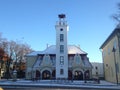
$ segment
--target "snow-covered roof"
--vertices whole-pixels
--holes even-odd
[[[73,45],[68,45],[68,54],[88,54],[82,50],[81,49],[80,47]]]
[[[88,59],[84,60],[83,60],[85,67],[89,68],[92,67],[92,64],[90,63]]]
[[[50,46],[43,51],[45,55],[46,54],[56,54],[56,45],[52,45]]]
[[[56,45],[52,45],[50,46],[43,51],[36,51],[26,55],[27,56],[36,56],[38,54],[56,54]],[[73,45],[68,45],[68,54],[87,54],[87,53],[80,49],[80,47]]]
[[[32,52],[24,56],[35,56],[40,53],[42,52],[40,51],[36,51]]]

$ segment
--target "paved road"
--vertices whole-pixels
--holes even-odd
[[[60,88],[56,89],[50,88],[52,89],[46,88],[28,88],[30,89],[27,88],[25,89],[2,89],[5,90],[91,90],[89,89],[58,89]],[[92,88],[92,90],[93,90],[93,89]]]
[[[13,88],[5,89],[5,88],[2,90],[97,90],[95,89],[65,89],[61,88],[63,89],[57,88]],[[99,90],[112,90],[110,89],[96,89]]]
[[[43,88],[33,88],[29,89],[28,88],[24,89],[2,89],[5,90],[97,90],[95,89],[58,89],[60,88],[56,89],[51,89],[45,88],[47,89]],[[103,90],[102,88],[101,90]]]

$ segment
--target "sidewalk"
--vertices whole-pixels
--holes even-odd
[[[99,89],[97,88],[102,89],[102,88],[105,89],[118,89],[120,90],[120,85],[115,85],[117,84],[112,83],[102,80],[101,79],[100,84],[95,83],[92,81],[87,81],[87,83],[84,83],[84,81],[72,81],[74,82],[68,81],[63,81],[49,80],[41,80],[37,81],[25,80],[20,80],[20,79],[16,81],[10,80],[0,80],[0,86],[5,87],[9,87],[7,88],[12,87],[52,87],[67,88],[90,88]]]

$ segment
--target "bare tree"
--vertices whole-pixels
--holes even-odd
[[[28,44],[25,44],[13,41],[10,41],[8,44],[8,48],[7,48],[9,52],[8,53],[9,57],[10,57],[16,65],[18,62],[22,62],[25,61],[25,57],[24,57],[26,54],[31,52],[32,50]]]
[[[3,65],[3,61],[4,51],[1,47],[0,49],[0,79],[1,77],[1,72]]]
[[[25,61],[25,60],[24,56],[32,51],[32,50],[28,44],[24,44],[20,43],[22,44],[16,43],[14,50],[15,58],[15,59],[17,62],[21,61]]]
[[[8,51],[9,47],[9,44],[7,40],[8,39],[2,38],[2,35],[0,33],[0,47],[4,52],[4,54],[2,58],[0,59],[4,58],[8,59],[4,61],[2,60],[5,66],[4,68],[5,72],[4,70],[5,74],[4,74],[7,79],[9,78],[10,74],[9,72],[10,68],[9,69],[10,65],[10,62],[11,58],[9,58],[9,49]],[[5,55],[5,56],[4,57],[4,55]]]
[[[33,51],[28,44],[17,42],[19,41],[8,41],[7,39],[3,38],[2,39],[2,35],[0,32],[0,52],[1,54],[5,53],[7,56],[8,57],[6,61],[4,61],[6,68],[5,73],[5,77],[8,79],[10,75],[10,71],[11,67],[9,66],[13,66],[18,64],[19,66],[20,64],[20,63],[24,61],[25,63],[25,59],[26,60],[24,56],[32,51]]]
[[[31,52],[32,51],[33,51],[28,44],[18,43],[16,43],[14,50],[15,59],[14,66],[15,66],[17,70],[17,74],[19,78],[20,78],[24,77],[25,73],[21,68],[21,66],[26,62],[26,58],[25,55]]]
[[[118,8],[118,12],[116,14],[112,15],[113,19],[117,21],[118,23],[118,25],[116,26],[120,27],[120,3],[117,4]]]

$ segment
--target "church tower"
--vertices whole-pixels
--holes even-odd
[[[68,26],[66,21],[65,20],[65,16],[66,18],[65,14],[60,14],[59,16],[58,14],[59,21],[57,21],[55,26],[56,32],[56,78],[68,78],[68,51],[67,42],[67,38]]]

